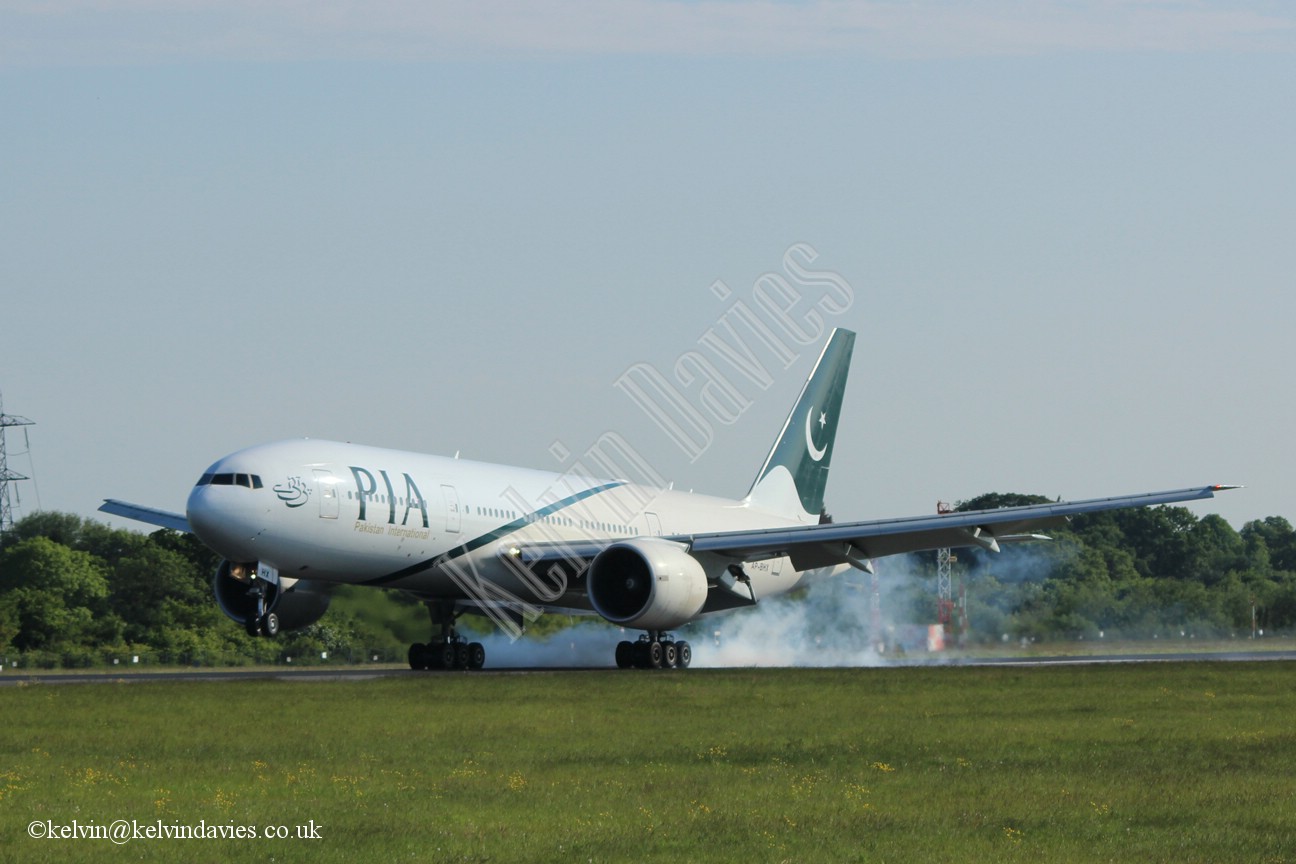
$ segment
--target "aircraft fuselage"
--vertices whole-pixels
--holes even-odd
[[[613,480],[594,479],[333,441],[302,439],[255,446],[234,453],[213,464],[190,494],[185,512],[194,532],[208,546],[231,561],[261,562],[285,578],[391,587],[430,597],[452,596],[466,573],[532,601],[589,608],[580,592],[570,593],[563,574],[528,583],[508,561],[509,550],[538,544],[562,546],[719,531],[780,527],[804,523],[744,506],[742,502]],[[757,596],[791,590],[801,577],[784,558],[744,564]]]

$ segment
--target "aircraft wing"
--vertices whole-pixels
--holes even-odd
[[[798,571],[846,563],[867,570],[871,558],[943,548],[978,547],[997,552],[1003,543],[1048,539],[1035,532],[1063,526],[1076,514],[1214,498],[1215,492],[1239,487],[1214,485],[1153,493],[926,516],[670,536],[662,538],[685,545],[693,553],[707,552],[737,561],[755,561],[787,556]],[[510,552],[526,565],[562,562],[579,570],[614,541],[590,539],[581,541],[521,544]]]
[[[916,551],[975,546],[998,552],[1000,543],[1042,539],[1035,531],[1060,527],[1076,514],[1214,498],[1215,492],[1238,487],[1215,485],[1155,493],[915,517],[704,534],[678,539],[689,544],[691,552],[707,552],[744,561],[789,556],[798,571],[844,563],[866,568],[869,559]]]
[[[115,499],[105,499],[103,504],[97,509],[103,512],[145,523],[186,533],[192,533],[185,515],[129,503]]]

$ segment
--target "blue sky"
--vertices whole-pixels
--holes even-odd
[[[797,243],[852,290],[850,308],[820,318],[860,333],[827,498],[838,519],[914,514],[991,490],[1079,498],[1228,481],[1249,487],[1192,509],[1241,523],[1272,514],[1295,519],[1290,345],[1296,246],[1296,11],[1281,3],[1106,2],[946,4],[828,2],[246,3],[0,3],[0,385],[6,411],[36,420],[27,440],[10,435],[11,467],[28,474],[18,515],[42,508],[92,516],[104,496],[180,510],[196,476],[220,455],[253,443],[295,436],[338,438],[561,471],[604,432],[616,431],[676,487],[739,496],[747,489],[821,345],[786,341],[795,358],[765,389],[730,373],[747,406],[736,424],[716,423],[700,455],[677,446],[615,383],[635,363],[668,375],[705,332],[781,277],[802,294],[801,315],[824,291],[787,277],[783,258]],[[676,382],[686,401],[701,406],[701,390]]]

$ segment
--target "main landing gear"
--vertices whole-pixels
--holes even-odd
[[[428,644],[418,643],[411,645],[408,651],[408,661],[411,669],[418,670],[477,670],[483,667],[485,660],[484,646],[476,642],[470,643],[456,632],[455,624],[458,614],[452,604],[436,601],[426,603],[431,618],[434,632],[439,629],[441,635]]]
[[[674,668],[688,668],[692,658],[691,647],[687,641],[676,641],[661,631],[648,631],[635,642],[623,641],[618,644],[616,650],[616,660],[618,668],[636,668],[651,669]]]
[[[408,660],[411,669],[420,670],[474,670],[481,669],[485,661],[484,647],[478,642],[469,643],[461,637],[454,636],[450,642],[415,643],[409,647]]]

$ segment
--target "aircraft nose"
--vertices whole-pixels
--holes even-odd
[[[199,483],[191,492],[186,505],[186,515],[193,532],[203,543],[223,556],[232,560],[254,560],[257,556],[252,548],[259,528],[255,514],[251,512],[252,505],[244,498],[249,491],[234,484]]]
[[[186,504],[186,517],[195,535],[207,545],[212,546],[221,521],[215,510],[214,502],[210,501],[207,492],[207,487],[197,486],[191,491]]]

